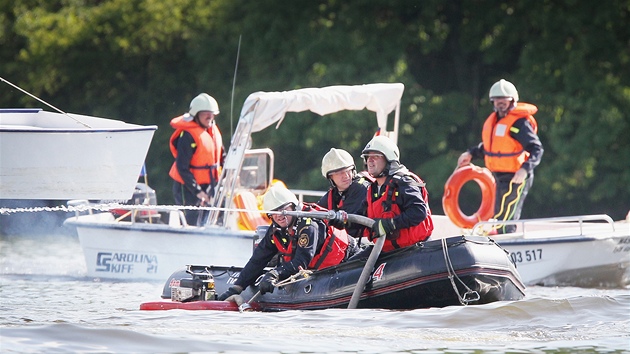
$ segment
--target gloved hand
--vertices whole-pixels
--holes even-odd
[[[394,232],[396,228],[393,222],[393,219],[389,218],[376,218],[372,226],[372,230],[374,233],[376,238],[380,237],[385,236]]]
[[[340,210],[335,212],[335,217],[329,220],[329,225],[330,225],[338,229],[345,229],[345,228],[348,224],[348,213],[342,210]]]
[[[278,274],[277,270],[273,269],[265,274],[262,279],[259,285],[259,289],[262,295],[268,292],[273,293],[275,286],[276,281],[277,283],[279,276],[279,272]]]
[[[220,301],[224,301],[231,296],[240,294],[243,290],[243,288],[242,287],[237,285],[233,285],[226,291],[218,296],[218,300]]]

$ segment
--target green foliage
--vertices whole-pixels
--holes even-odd
[[[605,212],[618,219],[630,210],[630,164],[630,117],[630,6],[626,0],[591,2],[571,0],[513,1],[503,2],[430,0],[418,1],[318,0],[312,1],[178,0],[19,0],[0,2],[0,58],[2,77],[66,111],[120,119],[134,123],[159,125],[146,161],[151,185],[157,190],[160,203],[172,203],[168,173],[172,160],[167,144],[171,131],[169,120],[186,111],[191,98],[203,91],[218,99],[222,112],[217,118],[227,146],[244,100],[251,92],[288,90],[305,87],[380,82],[403,82],[406,88],[402,103],[399,142],[403,163],[427,180],[433,212],[440,213],[443,187],[461,152],[480,141],[481,125],[491,109],[486,95],[491,84],[502,77],[515,82],[523,101],[538,105],[539,130],[546,151],[523,214],[527,217]],[[360,151],[374,133],[374,116],[366,112],[344,112],[323,118],[311,113],[289,114],[278,130],[268,129],[253,136],[255,147],[270,146],[276,151],[276,175],[294,189],[325,189],[328,183],[320,174],[321,157],[333,146],[351,151],[361,169]],[[0,107],[25,107],[42,105],[4,84],[0,98]]]

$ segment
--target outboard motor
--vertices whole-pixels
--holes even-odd
[[[163,291],[162,298],[169,298],[173,301],[180,302],[216,300],[216,294],[214,278],[208,267],[204,266],[188,265],[185,271],[180,271],[173,274],[166,283]]]

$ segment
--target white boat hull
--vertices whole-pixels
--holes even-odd
[[[164,280],[173,272],[189,264],[200,264],[222,266],[244,266],[252,253],[254,243],[258,236],[252,231],[235,231],[223,228],[207,228],[175,226],[160,224],[117,222],[109,212],[70,218],[65,223],[76,227],[84,253],[89,277],[109,279],[136,280]],[[515,263],[524,285],[600,287],[623,287],[630,284],[630,224],[623,222],[615,223],[615,231],[607,223],[582,227],[583,236],[573,227],[558,228],[557,224],[545,226],[548,228],[521,234],[494,236],[492,238],[508,252],[510,259]],[[449,221],[443,216],[435,215],[436,227],[432,240],[458,234],[457,229],[447,225]]]
[[[613,223],[591,222],[556,222],[548,220],[578,219],[583,218],[604,222],[605,216],[575,216],[577,217],[540,219],[522,220],[521,231],[513,234],[495,235],[489,236],[508,252],[511,259],[515,264],[524,284],[529,285],[595,287],[624,287],[630,284],[630,224],[626,221]],[[454,226],[446,216],[436,216],[436,229],[445,228],[452,230]],[[438,238],[448,236],[438,232],[432,238]],[[461,230],[461,234],[471,234],[471,230]],[[480,224],[493,225],[489,222]]]
[[[131,197],[139,177],[154,133],[157,127],[135,125],[115,120],[72,114],[67,115],[37,110],[18,110],[12,111],[2,110],[0,114],[0,199],[35,199],[50,200],[93,199],[126,200]]]
[[[163,281],[175,271],[184,267],[188,264],[198,264],[222,266],[244,266],[251,256],[256,236],[255,231],[235,231],[223,228],[179,226],[172,226],[165,224],[133,223],[121,221],[117,222],[110,213],[91,214],[67,219],[65,223],[76,228],[86,261],[87,275],[94,278],[126,280],[152,280]]]
[[[515,263],[524,283],[528,285],[562,286],[599,287],[616,287],[623,286],[629,283],[630,255],[630,234],[627,223],[624,231],[612,232],[603,228],[588,230],[588,235],[566,236],[554,236],[552,231],[548,231],[546,236],[534,235],[525,238],[493,237],[497,243],[509,251],[510,258]]]

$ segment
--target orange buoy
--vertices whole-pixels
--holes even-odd
[[[443,207],[445,213],[455,225],[464,228],[470,228],[480,221],[485,221],[493,217],[494,211],[495,189],[495,181],[491,172],[486,168],[472,164],[456,169],[446,182],[445,189],[442,201]],[[474,181],[479,185],[482,195],[482,199],[479,209],[472,215],[467,215],[463,213],[459,205],[459,196],[462,186],[469,181]]]

